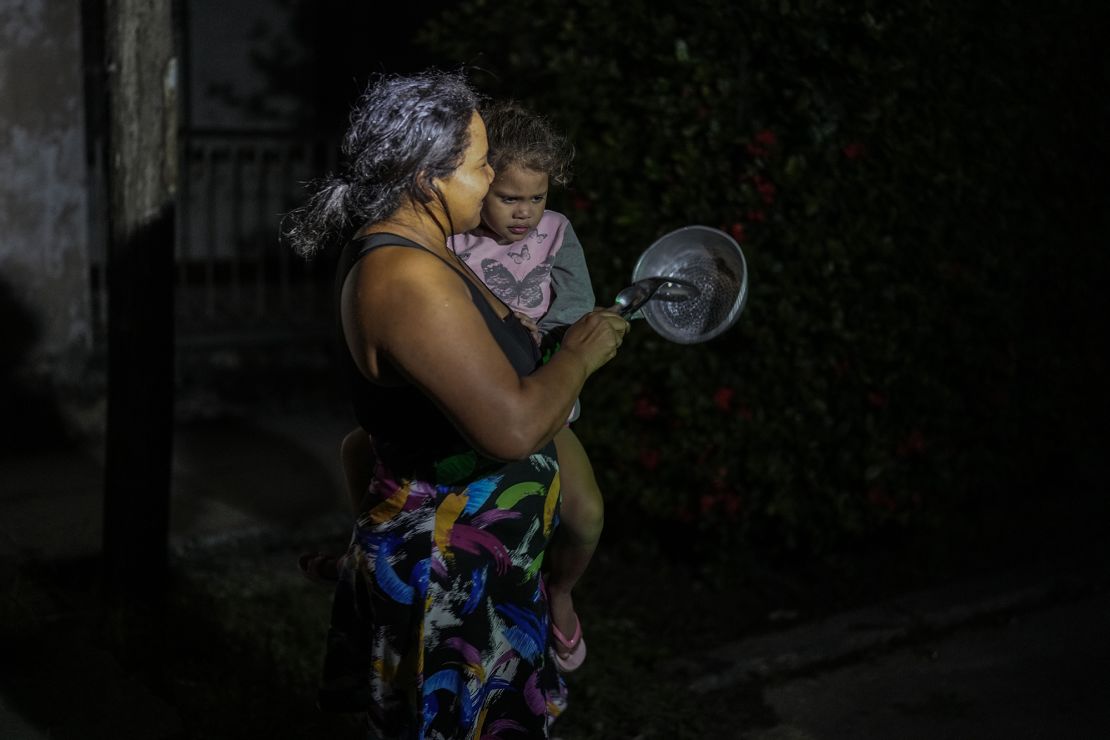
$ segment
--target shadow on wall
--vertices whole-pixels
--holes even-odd
[[[17,298],[7,280],[0,278],[0,349],[0,420],[0,458],[51,448],[67,447],[73,443],[58,404],[55,392],[48,379],[29,372],[28,359],[40,337],[41,329],[35,315]]]

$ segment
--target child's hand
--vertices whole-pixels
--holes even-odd
[[[514,312],[517,318],[522,324],[531,334],[534,341],[538,346],[541,342],[542,336],[537,324],[534,320],[525,314],[518,312]]]

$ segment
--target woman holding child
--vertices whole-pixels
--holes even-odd
[[[321,700],[323,708],[366,710],[374,737],[543,738],[561,703],[561,684],[549,654],[549,612],[540,567],[560,514],[560,482],[554,437],[563,429],[586,379],[614,356],[629,326],[617,313],[593,310],[566,330],[560,349],[544,365],[529,331],[446,244],[449,236],[476,228],[492,177],[477,97],[459,74],[427,73],[375,80],[356,107],[344,142],[345,170],[321,185],[307,205],[293,214],[289,234],[297,250],[306,256],[332,243],[345,241],[337,275],[339,313],[356,416],[373,441],[376,462],[336,591]]]

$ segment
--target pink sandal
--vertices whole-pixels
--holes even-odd
[[[552,651],[552,656],[558,670],[563,673],[569,673],[580,667],[584,661],[587,653],[586,645],[583,639],[581,623],[576,614],[576,627],[573,635],[568,639],[562,631],[552,621],[551,626],[552,634],[557,645]],[[570,653],[564,657],[559,654],[559,647]]]

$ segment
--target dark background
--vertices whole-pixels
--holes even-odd
[[[927,2],[631,2],[394,4],[274,1],[274,16],[253,26],[241,50],[260,85],[194,84],[189,93],[241,116],[237,141],[276,135],[319,143],[308,176],[326,173],[352,101],[374,73],[462,67],[485,95],[518,98],[570,134],[578,150],[573,184],[552,198],[582,236],[599,300],[623,287],[640,252],[664,232],[693,222],[721,228],[739,239],[751,269],[749,304],[734,330],[704,346],[670,346],[639,324],[616,360],[589,383],[578,428],[594,463],[607,501],[607,535],[582,592],[583,616],[610,659],[580,677],[579,713],[567,729],[583,737],[633,736],[637,723],[675,730],[686,708],[662,682],[631,703],[621,689],[685,650],[769,628],[772,613],[807,619],[912,588],[1020,566],[1077,572],[1096,570],[1105,523],[1107,249],[1107,31],[1092,3],[989,2],[958,10]],[[342,545],[340,497],[278,484],[321,463],[270,434],[276,416],[303,441],[306,415],[328,414],[321,450],[347,419],[326,309],[311,323],[271,311],[266,322],[232,313],[201,321],[179,310],[175,354],[175,485],[184,490],[180,456],[191,450],[206,486],[249,490],[265,532],[173,551],[166,604],[137,617],[98,607],[95,555],[74,560],[29,553],[13,565],[5,606],[5,655],[26,679],[16,694],[23,712],[43,721],[56,711],[56,683],[77,697],[85,687],[58,679],[82,663],[108,686],[124,684],[142,698],[117,709],[158,737],[338,736],[353,729],[313,714],[311,696],[327,599],[294,573],[295,553],[314,544]],[[30,317],[15,306],[4,313],[3,414],[28,419],[33,433],[10,434],[9,457],[47,460],[57,450],[96,450],[102,439],[77,437],[58,409],[57,389],[26,383],[19,367],[35,336]],[[267,266],[288,258],[278,235],[279,212],[295,206],[302,189],[274,172],[269,181],[286,194],[250,238]],[[55,717],[56,737],[113,735],[104,707],[86,696]],[[326,307],[330,267],[325,256],[296,274]],[[187,59],[206,54],[206,38],[188,32],[191,3],[180,4]],[[176,288],[179,308],[192,298],[194,267],[182,263]],[[766,721],[758,698],[734,708],[739,723]],[[103,393],[102,356],[94,361],[85,397]],[[216,128],[185,116],[185,132],[200,142]],[[689,635],[657,645],[675,622]],[[137,707],[153,707],[157,718],[144,725]]]

